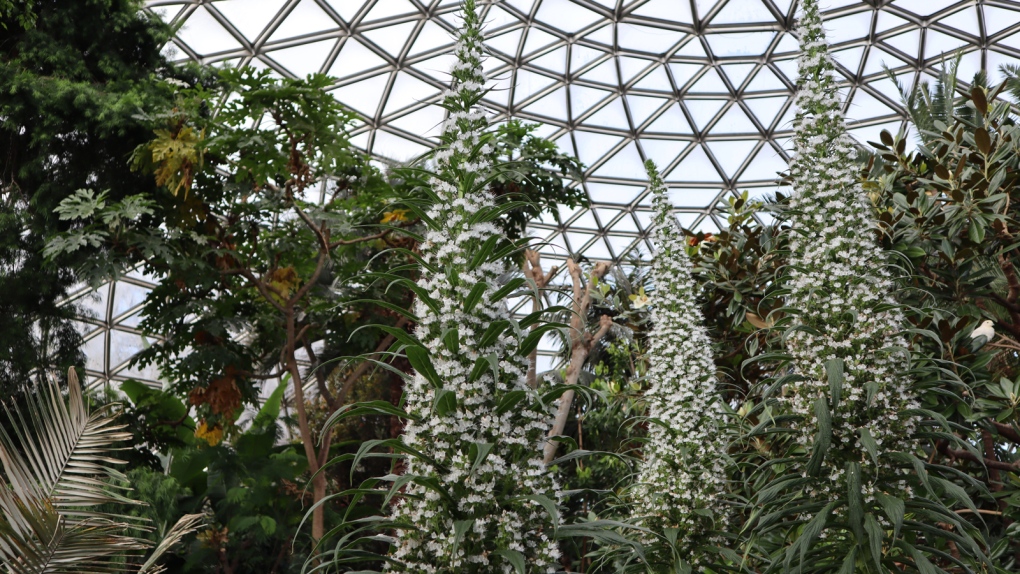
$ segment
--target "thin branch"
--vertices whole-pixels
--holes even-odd
[[[528,249],[525,253],[525,260],[523,266],[523,274],[534,282],[536,290],[532,297],[532,312],[537,313],[541,308],[541,293],[558,270],[558,266],[553,266],[548,273],[543,272],[541,264],[541,255],[536,251]],[[526,380],[527,385],[531,388],[537,388],[537,347],[528,355],[529,365]],[[529,329],[533,330],[539,325],[535,322]]]

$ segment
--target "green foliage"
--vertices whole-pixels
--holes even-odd
[[[141,504],[124,496],[131,490],[125,485],[127,477],[113,467],[125,463],[109,456],[129,434],[114,424],[111,404],[89,412],[73,368],[68,374],[68,397],[66,403],[53,379],[44,384],[28,400],[25,409],[5,410],[13,427],[13,435],[0,429],[0,459],[5,481],[0,487],[0,510],[4,514],[0,526],[0,552],[5,572],[12,574],[64,573],[85,570],[91,572],[157,572],[156,562],[163,553],[194,529],[201,515],[184,516],[172,526],[162,525],[158,544],[136,536],[134,532],[145,531],[151,522],[142,514],[109,512],[103,507]],[[139,556],[154,545],[155,551],[143,563]]]
[[[144,14],[136,0],[86,0],[67,2],[9,0],[0,6],[0,26],[5,40],[0,45],[0,155],[4,159],[0,173],[0,265],[5,271],[0,276],[0,318],[0,393],[13,394],[40,366],[58,366],[61,371],[84,360],[79,350],[81,340],[71,321],[77,310],[75,305],[56,305],[78,281],[73,271],[97,252],[96,242],[83,236],[68,240],[79,249],[69,250],[47,262],[42,250],[49,235],[75,228],[74,222],[59,219],[52,210],[82,187],[110,191],[110,199],[117,202],[127,194],[155,188],[148,180],[124,170],[124,160],[135,146],[149,139],[150,126],[135,116],[140,109],[159,107],[170,101],[173,89],[160,78],[178,75],[193,81],[192,71],[170,68],[159,52],[169,32],[165,24]]]

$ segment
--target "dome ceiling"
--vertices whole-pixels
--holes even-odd
[[[797,5],[791,0],[502,0],[483,4],[490,53],[487,68],[494,87],[486,102],[502,118],[513,117],[541,123],[539,133],[580,158],[586,166],[583,182],[593,207],[550,215],[532,225],[551,259],[579,252],[592,259],[620,258],[650,250],[642,233],[652,216],[641,162],[653,158],[664,173],[682,224],[711,232],[721,225],[712,210],[726,195],[748,189],[754,196],[776,191],[776,173],[786,167],[798,42],[791,34]],[[300,77],[317,71],[337,78],[333,94],[362,117],[353,142],[378,157],[404,161],[433,146],[444,111],[435,105],[447,82],[459,2],[452,0],[229,0],[211,1],[147,0],[146,7],[179,28],[167,49],[173,59],[271,68],[282,75]],[[861,140],[877,140],[880,129],[899,130],[903,115],[898,89],[884,69],[890,68],[904,87],[931,80],[946,59],[962,51],[959,77],[966,81],[982,68],[997,82],[999,64],[1020,61],[1020,2],[1001,0],[830,0],[824,11],[832,52],[844,80],[844,94],[851,133]],[[104,297],[96,309],[102,327],[91,335],[90,372],[101,377],[123,378],[116,340],[132,333],[132,316],[123,305]],[[107,294],[111,297],[145,289],[140,278]]]

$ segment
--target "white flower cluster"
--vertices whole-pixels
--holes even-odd
[[[819,479],[809,494],[823,498],[846,491],[845,464],[856,461],[865,469],[863,476],[878,477],[868,445],[880,456],[880,452],[913,450],[909,439],[917,422],[903,411],[919,406],[905,372],[908,361],[902,351],[907,346],[900,332],[905,321],[893,298],[894,283],[874,234],[875,224],[856,174],[854,142],[846,132],[832,61],[827,50],[817,0],[806,0],[799,28],[801,47],[795,128],[795,156],[790,166],[795,193],[792,199],[791,282],[787,305],[799,311],[796,319],[803,327],[789,335],[788,346],[796,373],[805,379],[791,385],[790,406],[807,421],[797,440],[808,449],[812,448],[819,428],[814,403],[824,397],[831,412],[832,439]],[[844,375],[838,400],[834,395],[827,370],[838,373],[840,359]],[[866,481],[862,489],[867,492],[874,487]]]
[[[435,155],[436,173],[430,184],[440,200],[430,209],[431,226],[420,249],[426,263],[418,284],[435,302],[436,309],[418,299],[415,312],[421,319],[416,335],[428,350],[442,387],[438,389],[420,372],[406,388],[406,410],[421,419],[406,426],[403,442],[428,457],[411,457],[405,472],[430,483],[429,488],[419,483],[410,484],[392,512],[395,521],[408,525],[396,531],[396,547],[386,571],[413,574],[514,572],[513,561],[523,559],[528,573],[556,572],[560,550],[552,537],[554,521],[539,500],[559,504],[559,487],[543,465],[540,447],[549,426],[550,412],[528,397],[498,413],[497,407],[505,398],[530,392],[525,382],[527,358],[519,354],[519,334],[511,327],[494,336],[488,330],[509,325],[510,314],[504,301],[492,298],[506,269],[497,261],[475,261],[475,257],[486,241],[502,232],[493,224],[472,220],[481,210],[490,209],[494,202],[486,191],[471,192],[491,169],[493,148],[484,141],[489,123],[477,106],[485,80],[482,68],[482,38],[473,0],[467,0],[453,73],[455,85],[443,101],[451,116],[445,125],[442,149]],[[486,285],[480,299],[469,308],[470,295],[475,285]]]
[[[704,542],[712,524],[697,512],[709,511],[722,521],[725,513],[719,511],[717,500],[725,485],[725,445],[721,444],[719,428],[723,413],[717,388],[711,341],[704,326],[683,234],[675,217],[662,180],[653,162],[646,163],[656,213],[653,239],[657,250],[651,266],[651,278],[656,289],[651,297],[650,363],[648,373],[651,386],[645,396],[649,403],[649,416],[656,420],[651,424],[639,475],[640,493],[637,502],[637,515],[647,517],[645,525],[660,533],[665,528],[679,528],[678,544],[688,561],[697,566],[699,557],[690,553],[699,542]]]

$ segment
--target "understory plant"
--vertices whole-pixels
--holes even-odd
[[[717,388],[714,350],[704,323],[687,252],[687,239],[674,215],[664,184],[654,164],[650,160],[646,164],[655,212],[653,234],[656,249],[651,266],[650,279],[655,284],[651,296],[651,323],[647,377],[651,383],[644,396],[648,406],[648,437],[643,449],[635,488],[635,520],[665,542],[663,550],[647,557],[650,566],[678,572],[701,571],[719,557],[720,532],[725,531],[728,517],[723,497],[726,490],[727,445],[722,430],[727,413]]]
[[[789,270],[783,279],[784,317],[775,324],[782,330],[782,354],[770,356],[780,364],[765,398],[774,392],[779,396],[758,406],[763,422],[750,431],[753,436],[772,423],[773,446],[783,446],[760,468],[751,519],[745,529],[752,551],[762,551],[769,570],[885,572],[904,563],[923,572],[964,565],[966,560],[983,557],[973,529],[945,504],[959,503],[974,508],[964,490],[925,463],[922,443],[948,426],[931,428],[930,412],[922,410],[915,379],[931,362],[913,354],[907,345],[905,317],[895,297],[893,268],[876,240],[876,224],[856,172],[856,148],[845,129],[832,62],[828,52],[816,1],[805,2],[799,28],[800,43],[798,111],[794,124],[795,155],[789,171],[794,190],[788,213],[790,225]]]
[[[417,298],[410,318],[417,326],[414,339],[399,332],[402,349],[416,373],[406,381],[403,404],[407,422],[400,440],[366,442],[357,458],[366,455],[366,450],[384,444],[403,454],[401,473],[370,482],[370,486],[393,484],[377,493],[389,501],[390,516],[370,520],[370,530],[387,529],[384,571],[408,573],[552,572],[558,567],[559,551],[555,537],[560,493],[556,482],[543,465],[540,445],[548,429],[550,408],[526,383],[528,356],[547,326],[525,332],[538,315],[517,322],[510,313],[505,300],[524,285],[523,278],[506,279],[505,254],[496,248],[505,241],[494,221],[501,211],[488,192],[488,181],[507,168],[494,164],[493,132],[479,103],[485,91],[481,28],[474,1],[464,2],[463,26],[458,37],[452,87],[442,101],[449,114],[430,169],[418,169],[427,200],[404,203],[420,217],[426,229],[418,259],[420,278],[412,288]],[[341,539],[333,557],[341,564],[358,558],[349,544],[362,542],[357,531]],[[331,422],[378,407],[368,404],[332,418]],[[502,249],[517,250],[512,243]]]
[[[150,522],[130,515],[107,512],[100,505],[142,504],[128,497],[127,477],[114,467],[124,462],[110,457],[131,434],[116,424],[112,404],[90,412],[73,367],[68,373],[68,395],[66,401],[55,380],[43,380],[22,409],[4,403],[4,413],[9,417],[12,431],[0,426],[0,464],[5,480],[0,485],[0,548],[1,570],[8,574],[57,574],[78,572],[113,573],[135,572],[141,574],[160,572],[159,560],[164,553],[194,529],[202,519],[202,514],[185,515],[169,530],[158,545],[140,535],[151,527]]]

